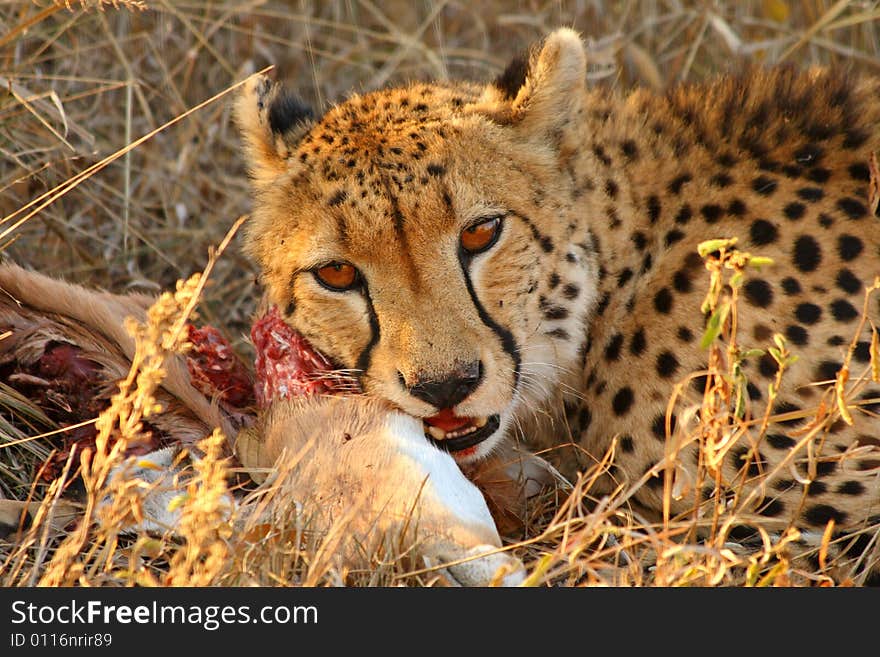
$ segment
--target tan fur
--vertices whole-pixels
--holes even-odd
[[[240,461],[259,482],[268,475],[273,486],[281,486],[280,499],[304,503],[311,514],[308,519],[310,528],[325,534],[338,525],[339,554],[353,563],[360,554],[372,555],[383,542],[417,546],[418,553],[442,564],[501,548],[499,535],[478,489],[466,480],[452,459],[427,443],[418,420],[390,411],[381,402],[361,397],[328,397],[274,403],[251,429],[239,433],[234,450]],[[503,565],[512,573],[520,569],[515,560],[500,553],[492,556],[489,577]],[[456,578],[465,577],[467,583],[485,583],[489,580],[456,571]],[[468,562],[464,569],[487,567]]]
[[[28,502],[0,499],[0,540],[15,540],[19,533],[29,529],[32,519],[38,519],[41,528],[45,528],[49,536],[53,537],[62,533],[71,523],[75,521],[81,512],[80,507],[74,503],[64,500],[60,500],[53,504],[44,505],[40,502]],[[49,512],[45,518],[39,520],[41,510]]]
[[[545,427],[525,436],[534,446],[552,448],[574,438],[580,449],[555,452],[568,474],[598,462],[617,439],[616,463],[603,488],[637,480],[664,458],[667,445],[664,414],[674,384],[705,369],[705,353],[696,346],[704,325],[700,307],[708,281],[695,247],[710,237],[738,237],[740,248],[773,258],[776,264],[748,276],[739,315],[740,345],[767,349],[775,332],[789,336],[789,347],[802,358],[788,372],[776,403],[778,413],[831,401],[829,386],[810,386],[839,365],[856,326],[865,288],[880,271],[880,231],[868,208],[868,161],[880,147],[880,83],[834,71],[757,70],[655,94],[641,89],[628,95],[585,87],[585,54],[577,34],[559,29],[532,53],[521,80],[514,69],[497,84],[420,84],[353,96],[318,119],[281,157],[267,125],[241,120],[254,177],[255,205],[247,248],[260,264],[271,301],[288,310],[287,321],[342,367],[359,370],[364,391],[418,417],[430,416],[439,410],[408,393],[405,386],[425,372],[439,376],[479,357],[485,368],[481,386],[454,409],[459,416],[502,415],[502,429],[474,457],[484,457],[518,425]],[[856,427],[835,423],[766,482],[751,507],[755,521],[781,528],[792,522],[820,532],[829,520],[854,530],[880,518],[880,425],[876,408],[856,411]],[[789,458],[796,425],[773,422],[758,445],[750,467],[739,448],[725,462],[724,477],[751,479]],[[501,238],[490,250],[464,265],[457,255],[458,234],[478,217],[504,215]],[[342,293],[322,289],[310,270],[332,261],[348,262],[360,270],[366,287]],[[747,362],[751,418],[762,417],[774,372],[765,358]],[[648,510],[660,512],[663,480],[652,478],[635,496]],[[702,398],[689,385],[677,417]],[[682,453],[678,471],[693,469],[693,448]],[[859,370],[864,370],[869,329],[861,337]],[[673,513],[691,508],[692,499],[671,502]],[[880,320],[876,298],[870,305],[870,320]],[[239,108],[256,101],[245,94]],[[877,397],[877,385],[862,392]]]

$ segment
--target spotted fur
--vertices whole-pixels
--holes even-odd
[[[775,419],[756,445],[739,445],[728,454],[723,476],[753,481],[770,472],[749,510],[757,521],[778,529],[793,524],[821,533],[832,519],[838,530],[859,531],[880,521],[880,385],[864,386],[853,426],[829,421],[809,447],[792,454],[806,421],[791,414],[831,399],[830,389],[860,318],[865,289],[880,272],[880,228],[868,205],[871,154],[880,147],[879,81],[835,71],[758,68],[705,83],[678,85],[662,95],[641,89],[628,94],[585,86],[585,53],[578,35],[563,28],[491,84],[423,83],[350,97],[299,132],[279,135],[269,124],[265,99],[280,91],[260,79],[239,99],[238,118],[247,143],[256,199],[247,248],[261,266],[269,298],[287,311],[287,321],[341,366],[356,371],[365,390],[420,418],[438,411],[407,392],[407,383],[425,374],[441,376],[477,359],[484,365],[480,386],[454,409],[459,416],[502,415],[501,429],[473,458],[484,457],[519,424],[534,447],[554,447],[573,438],[579,449],[555,452],[568,473],[592,465],[616,444],[615,467],[603,483],[605,491],[621,481],[636,482],[659,462],[705,388],[706,353],[698,348],[708,278],[695,246],[709,237],[737,237],[739,248],[772,258],[776,264],[751,273],[743,284],[738,330],[741,345],[766,348],[780,332],[799,359],[788,370],[771,412]],[[747,361],[748,417],[762,418],[777,364],[768,354]],[[467,258],[457,245],[460,232],[476,220],[503,216],[501,238],[488,252]],[[321,287],[311,270],[332,260],[352,263],[362,274],[361,287],[340,294]],[[647,510],[661,510],[663,477],[650,477],[634,496]],[[565,397],[569,432],[556,421],[534,430],[531,417],[557,414],[558,398]],[[857,340],[852,371],[868,367],[871,326]],[[682,402],[666,417],[669,396],[677,382],[689,381]],[[692,500],[671,500],[674,514],[692,507]],[[683,469],[693,467],[693,450],[681,454]],[[880,321],[877,299],[869,306],[870,321]]]

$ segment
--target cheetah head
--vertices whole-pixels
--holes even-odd
[[[563,373],[575,370],[584,337],[584,317],[595,301],[595,264],[585,243],[575,248],[576,190],[565,165],[576,149],[586,67],[583,45],[575,32],[560,29],[491,84],[415,84],[351,97],[318,118],[268,78],[254,78],[237,101],[236,116],[243,135],[254,190],[254,207],[247,233],[247,249],[260,265],[269,300],[282,310],[285,320],[338,367],[355,373],[363,391],[425,421],[426,434],[463,463],[487,455],[523,413],[530,413],[557,388]]]

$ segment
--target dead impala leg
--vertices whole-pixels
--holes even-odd
[[[338,519],[347,517],[345,544],[339,547],[343,557],[352,557],[355,548],[375,546],[386,537],[403,534],[407,544],[417,544],[420,553],[433,563],[455,563],[446,569],[456,582],[466,585],[488,585],[501,568],[499,582],[510,586],[522,580],[523,566],[516,559],[500,551],[501,541],[481,491],[466,479],[452,457],[431,445],[424,437],[422,425],[418,419],[385,408],[378,402],[360,397],[315,397],[304,400],[277,402],[270,407],[255,427],[239,435],[234,451],[255,479],[263,479],[267,472],[282,473],[282,481],[272,482],[282,487],[284,499],[301,501],[320,500],[321,513],[318,522],[328,529]]]

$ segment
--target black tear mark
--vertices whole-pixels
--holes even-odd
[[[365,280],[362,284],[361,291],[365,300],[367,308],[368,319],[370,330],[370,339],[365,347],[358,356],[355,367],[358,373],[362,389],[364,388],[363,382],[370,365],[372,350],[378,342],[380,338],[380,327],[377,315],[374,308]]]
[[[466,286],[469,295],[481,321],[497,335],[505,352],[510,356],[514,365],[513,369],[514,379],[513,387],[516,388],[520,379],[520,372],[521,362],[520,349],[510,331],[498,324],[484,308],[477,295],[470,277],[469,265],[472,258],[464,249],[458,248],[458,255]]]
[[[542,234],[531,220],[527,217],[519,213],[511,211],[510,214],[522,220],[529,228],[534,238],[540,245],[542,249],[545,253],[549,253],[553,251],[554,247],[552,239],[548,236]]]

